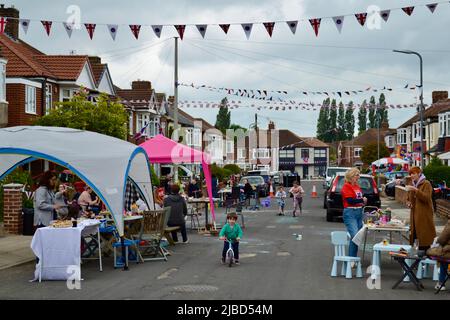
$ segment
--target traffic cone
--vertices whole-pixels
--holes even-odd
[[[317,198],[318,197],[316,189],[316,187],[317,186],[313,185],[313,188],[311,196],[313,198]]]
[[[270,197],[273,198],[274,196],[274,192],[272,184],[270,184]]]

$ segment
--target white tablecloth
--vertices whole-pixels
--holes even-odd
[[[74,268],[80,268],[81,260],[81,237],[97,233],[98,227],[101,221],[95,220],[84,220],[75,228],[58,228],[46,227],[37,229],[35,234],[32,240],[31,247],[35,255],[39,258],[39,262],[36,266],[34,281],[39,279],[39,272],[41,272],[41,279],[46,280],[66,280],[74,274]]]

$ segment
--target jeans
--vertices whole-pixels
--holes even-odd
[[[183,242],[187,241],[187,236],[186,225],[184,224],[180,225],[176,225],[168,224],[169,227],[173,227],[176,226],[180,227],[180,231],[182,236]],[[174,242],[178,242],[178,240],[177,231],[172,231],[171,234]]]
[[[232,248],[234,252],[234,256],[235,260],[239,260],[239,242],[235,241],[236,242],[232,242]],[[224,246],[222,254],[222,256],[225,260],[226,256],[226,253],[229,248],[229,244],[228,241],[224,241]]]
[[[356,257],[358,252],[358,246],[351,240],[362,227],[363,225],[363,215],[362,208],[352,209],[354,208],[345,208],[343,212],[343,217],[344,223],[350,236],[349,252],[349,256]]]
[[[444,281],[447,275],[448,265],[448,263],[441,262],[440,265],[439,282],[440,283],[442,284]]]

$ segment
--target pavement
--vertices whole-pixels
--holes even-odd
[[[433,289],[435,282],[430,279],[423,280],[426,289],[419,293],[411,283],[402,283],[396,290],[390,289],[403,273],[400,266],[387,255],[382,255],[379,290],[370,285],[370,273],[366,273],[371,263],[371,245],[368,246],[363,266],[364,278],[330,277],[334,249],[330,242],[330,232],[345,229],[342,221],[326,222],[323,206],[323,193],[320,183],[313,182],[301,182],[306,192],[302,213],[300,217],[289,216],[292,205],[291,199],[287,201],[286,216],[277,216],[276,201],[272,201],[271,207],[253,211],[244,211],[246,228],[240,246],[240,265],[230,268],[219,263],[223,243],[218,238],[199,234],[194,230],[189,230],[189,244],[178,244],[170,248],[171,253],[167,262],[156,261],[130,265],[130,270],[113,269],[113,258],[104,258],[104,271],[99,273],[97,261],[89,261],[82,264],[81,290],[69,290],[64,281],[51,281],[39,283],[29,283],[34,271],[34,263],[28,263],[6,269],[0,270],[0,299],[99,299],[206,300],[267,299],[286,300],[309,299],[353,299],[382,300],[403,299],[407,300],[438,299],[449,300],[450,293],[445,291],[436,296]],[[391,207],[398,216],[409,218],[409,212],[394,202],[386,198],[382,205]],[[383,235],[373,234],[367,240],[372,244],[382,240]],[[225,220],[223,209],[217,209],[217,221],[222,224]],[[319,194],[319,198],[310,198],[313,183]],[[10,237],[0,238],[0,248],[5,248],[4,241]],[[302,240],[297,240],[297,234],[302,234]]]

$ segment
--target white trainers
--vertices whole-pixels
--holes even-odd
[[[437,283],[435,286],[435,290],[438,290],[440,286],[440,283]],[[445,291],[446,289],[444,285],[440,290],[441,291]]]

